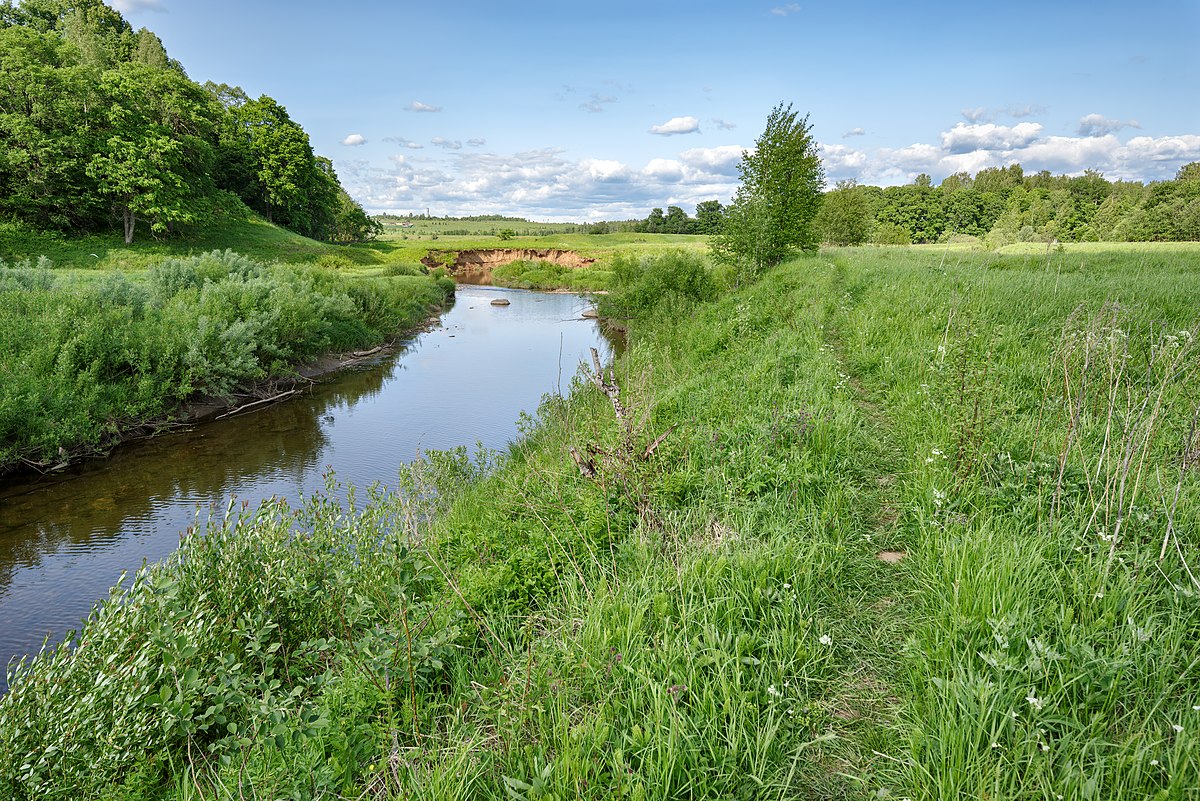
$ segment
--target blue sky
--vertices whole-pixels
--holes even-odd
[[[808,114],[831,182],[846,178],[877,185],[905,184],[924,171],[938,181],[953,172],[1020,162],[1026,170],[1074,173],[1097,168],[1111,179],[1169,179],[1183,163],[1200,160],[1200,57],[1200,1],[1126,2],[797,2],[474,2],[252,2],[229,0],[109,0],[135,26],[153,29],[194,80],[230,83],[277,99],[310,134],[315,151],[332,158],[344,185],[367,210],[461,215],[505,212],[544,221],[641,218],[654,206],[680,205],[690,212],[698,200],[731,198],[741,149],[752,146],[773,106],[783,101]]]

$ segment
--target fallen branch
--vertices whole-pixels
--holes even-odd
[[[230,411],[216,417],[215,420],[225,419],[266,405],[272,404],[299,393],[299,390],[292,389],[282,393],[250,403],[238,407]]]
[[[676,427],[676,423],[672,425],[647,446],[641,457],[643,461],[648,460],[662,443],[673,431]]]

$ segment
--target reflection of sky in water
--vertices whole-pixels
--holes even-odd
[[[591,346],[602,344],[595,323],[578,319],[587,303],[574,295],[539,294],[482,287],[460,287],[456,306],[442,318],[443,327],[422,334],[403,354],[372,368],[349,371],[313,388],[311,395],[255,413],[121,448],[108,461],[87,467],[78,474],[0,492],[0,660],[37,650],[46,634],[57,637],[77,625],[94,602],[106,597],[122,570],[134,571],[144,560],[157,561],[175,550],[181,533],[195,522],[198,505],[205,520],[211,507],[221,517],[231,494],[254,504],[275,494],[293,500],[324,488],[323,474],[330,465],[341,483],[365,487],[375,481],[393,485],[398,464],[427,449],[503,447],[514,437],[520,412],[533,413],[544,394],[566,386]],[[492,307],[489,301],[502,294],[513,302],[509,307]]]

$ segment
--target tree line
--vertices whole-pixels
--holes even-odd
[[[1108,181],[1099,171],[1087,170],[1080,176],[1054,175],[1047,171],[1026,175],[1020,164],[984,169],[973,175],[963,172],[949,176],[936,188],[926,174],[907,185],[882,188],[841,181],[824,195],[815,222],[825,243],[844,245],[872,242],[882,244],[927,243],[975,239],[992,248],[1017,242],[1144,241],[1200,241],[1200,162],[1183,166],[1173,180],[1152,182]]]
[[[135,31],[121,14],[98,0],[0,0],[0,220],[19,221],[37,228],[77,232],[105,231],[120,224],[127,244],[142,223],[158,236],[223,215],[244,215],[246,206],[277,224],[317,240],[345,242],[372,238],[381,229],[343,189],[329,159],[315,155],[306,132],[277,101],[265,95],[252,100],[240,87],[191,81],[179,62],[169,57],[160,39],[146,27]]]
[[[833,245],[878,244],[916,244],[975,239],[992,248],[1018,242],[1141,241],[1200,241],[1200,161],[1183,166],[1173,180],[1146,183],[1106,179],[1099,171],[1087,170],[1080,176],[1052,175],[1048,170],[1027,175],[1020,164],[984,169],[973,175],[966,172],[955,173],[935,187],[928,175],[920,175],[912,184],[882,188],[843,180],[810,204],[814,228],[821,241]],[[694,219],[677,206],[653,209],[646,219],[621,223],[596,223],[605,229],[653,233],[718,234],[734,209],[743,215],[753,207],[744,200],[726,207],[716,200],[698,203]],[[814,200],[812,186],[792,190],[794,195]],[[799,174],[817,175],[811,165]],[[801,138],[812,148],[806,130]]]

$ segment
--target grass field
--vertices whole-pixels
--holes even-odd
[[[371,496],[344,510],[324,500],[231,515],[96,616],[73,653],[43,658],[0,705],[0,793],[16,798],[303,797],[594,799],[792,798],[1189,799],[1200,793],[1200,313],[1200,247],[1076,247],[1001,254],[934,247],[830,250],[777,267],[751,285],[708,301],[623,291],[619,280],[612,297],[638,298],[627,350],[606,383],[621,405],[581,378],[568,398],[548,397],[512,452],[471,462],[460,452],[406,469],[404,494]],[[672,255],[641,266],[684,277],[696,271]]]

